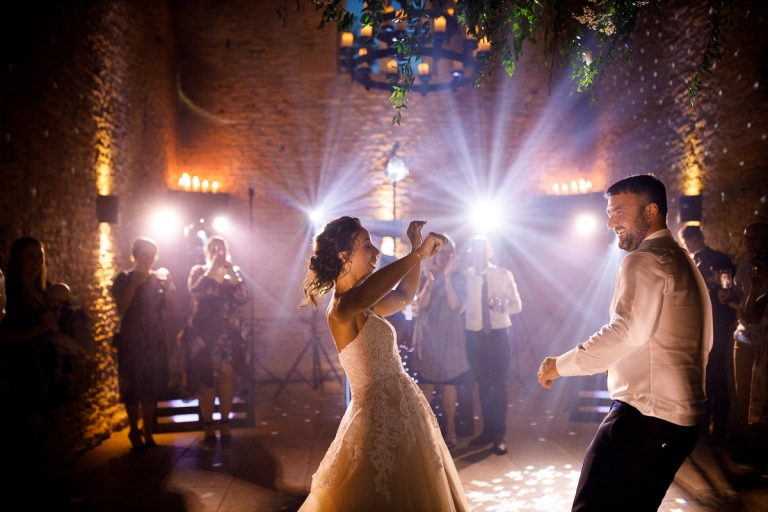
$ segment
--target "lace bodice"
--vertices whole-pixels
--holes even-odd
[[[402,373],[406,375],[397,348],[395,329],[389,322],[377,315],[371,313],[356,338],[343,349],[339,356],[342,365],[349,381],[353,399],[363,397],[357,396],[362,393],[376,381]]]

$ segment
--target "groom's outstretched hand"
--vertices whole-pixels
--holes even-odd
[[[557,370],[556,365],[557,357],[547,357],[541,364],[538,373],[538,379],[540,384],[545,388],[549,389],[552,387],[554,380],[560,376]]]

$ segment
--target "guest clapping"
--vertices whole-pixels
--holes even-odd
[[[235,386],[235,371],[246,376],[248,369],[247,347],[242,331],[239,308],[250,300],[248,290],[237,268],[230,261],[226,242],[222,237],[214,236],[206,244],[206,264],[193,267],[188,278],[188,286],[193,302],[190,332],[184,336],[185,349],[187,356],[187,383],[190,391],[199,396],[202,417],[205,428],[205,439],[212,442],[216,440],[213,418],[215,396],[219,397],[221,419],[220,424],[220,433],[223,440],[231,438],[230,420]]]
[[[120,398],[126,407],[130,428],[128,436],[134,451],[145,451],[147,447],[157,447],[152,434],[156,402],[167,388],[168,376],[167,351],[164,315],[172,314],[172,284],[167,273],[162,280],[152,268],[158,256],[157,243],[147,238],[139,238],[134,241],[131,248],[132,258],[135,264],[132,270],[123,272],[115,278],[112,290],[121,318],[120,332],[115,336],[115,343],[118,353],[118,370]],[[143,431],[138,428],[139,417],[143,418]]]
[[[453,271],[457,261],[454,242],[444,235],[448,242],[443,250],[438,253],[432,266],[425,271],[426,277],[422,282],[417,295],[419,313],[414,328],[414,346],[419,385],[428,400],[432,400],[432,394],[436,385],[441,389],[445,420],[445,441],[449,449],[455,447],[457,440],[455,421],[457,396],[456,385],[470,370],[467,353],[463,314],[466,303],[466,280],[464,274]]]

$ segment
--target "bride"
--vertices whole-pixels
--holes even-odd
[[[304,290],[306,303],[316,306],[320,297],[335,288],[327,312],[327,321],[351,387],[352,399],[339,427],[335,438],[313,477],[311,491],[299,512],[371,511],[428,512],[468,511],[469,507],[453,462],[429,405],[418,387],[404,370],[398,352],[394,328],[383,317],[401,310],[412,301],[419,281],[420,262],[435,255],[445,244],[445,238],[431,232],[423,241],[421,231],[425,221],[410,222],[407,233],[412,249],[411,253],[374,273],[379,251],[373,244],[367,231],[355,217],[342,217],[327,224],[316,238]]]

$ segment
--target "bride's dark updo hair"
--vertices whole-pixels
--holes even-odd
[[[358,218],[345,216],[327,223],[319,234],[315,237],[313,247],[313,254],[309,260],[308,271],[303,288],[305,299],[301,306],[305,306],[311,303],[316,307],[319,299],[333,288],[335,281],[342,271],[345,263],[339,256],[340,252],[352,253],[354,249],[354,241],[362,226]]]

